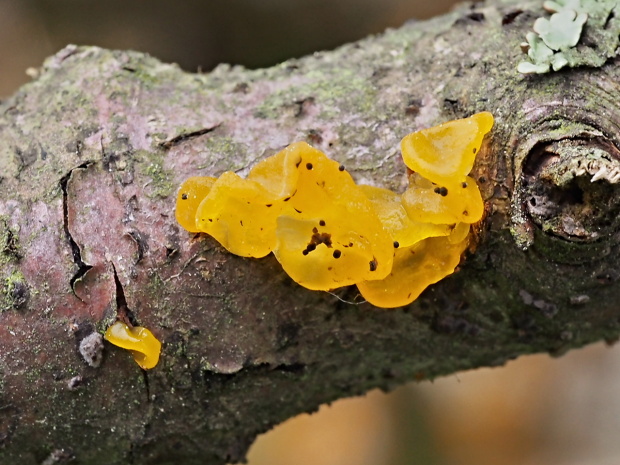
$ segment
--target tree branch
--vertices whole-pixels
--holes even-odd
[[[612,171],[620,166],[619,61],[613,56],[600,68],[578,68],[535,77],[517,74],[520,41],[542,10],[540,4],[499,1],[461,9],[431,21],[411,23],[385,34],[268,69],[254,71],[223,65],[206,75],[189,74],[140,53],[69,46],[45,62],[39,77],[0,106],[0,290],[0,462],[13,464],[60,463],[75,457],[86,464],[218,464],[242,459],[254,437],[284,419],[342,397],[482,366],[496,366],[520,355],[544,351],[557,354],[600,339],[614,340],[620,332],[619,305],[620,183],[604,178],[590,182],[603,165]],[[407,179],[397,144],[409,132],[483,110],[496,115],[495,127],[474,168],[486,201],[487,215],[477,230],[478,245],[458,272],[430,288],[408,308],[385,311],[357,301],[354,287],[329,293],[308,291],[289,280],[273,257],[257,260],[230,255],[208,236],[187,234],[174,220],[175,188],[192,175],[218,175],[226,170],[245,172],[256,161],[299,139],[307,141],[346,166],[356,180],[402,191]],[[113,323],[121,307],[133,321],[150,328],[164,344],[160,365],[143,373],[125,351],[89,339],[88,361],[79,352],[83,339]]]

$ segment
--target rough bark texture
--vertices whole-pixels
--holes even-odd
[[[519,43],[542,10],[540,4],[497,2],[465,7],[435,20],[416,23],[334,50],[258,71],[222,66],[207,75],[190,74],[139,53],[68,46],[45,63],[39,77],[0,106],[0,463],[20,465],[69,461],[86,464],[218,464],[242,459],[253,437],[287,418],[335,399],[481,366],[496,366],[520,355],[542,351],[558,353],[601,339],[614,340],[620,332],[619,238],[620,184],[590,178],[602,162],[613,168],[620,165],[620,66],[615,57],[599,68],[581,68],[535,77],[518,75]],[[478,229],[478,245],[455,274],[430,288],[408,308],[389,310],[342,302],[356,300],[355,288],[328,293],[307,291],[290,281],[273,258],[245,259],[229,254],[208,237],[189,235],[174,220],[175,188],[189,175],[217,175],[228,169],[244,172],[255,162],[294,141],[306,140],[344,164],[358,181],[402,190],[406,181],[398,141],[408,132],[483,110],[493,112],[497,123],[474,169],[487,203],[487,216]],[[89,366],[77,348],[92,331],[103,331],[125,304],[133,320],[151,329],[164,343],[160,365],[144,373],[124,351],[105,344],[100,367]]]

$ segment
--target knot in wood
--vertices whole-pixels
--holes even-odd
[[[534,145],[525,161],[522,180],[522,194],[523,210],[532,222],[545,233],[572,242],[585,242],[604,241],[620,229],[620,152],[616,146],[601,134],[596,136],[588,133],[588,136],[567,138],[556,141],[547,141]]]

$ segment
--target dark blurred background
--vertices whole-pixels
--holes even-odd
[[[201,70],[207,71],[222,62],[244,65],[251,68],[268,66],[292,57],[297,57],[361,38],[369,34],[380,33],[388,27],[397,27],[410,18],[424,18],[445,12],[455,0],[436,0],[432,2],[397,0],[178,0],[0,0],[0,96],[7,96],[26,79],[24,70],[29,67],[38,66],[44,58],[70,43],[96,45],[108,48],[131,49],[147,52],[164,61],[177,63],[189,71]]]
[[[339,401],[311,416],[300,415],[260,437],[250,451],[249,465],[619,465],[620,457],[620,349],[597,344],[555,360],[545,355],[524,357],[501,368],[483,369],[451,376],[436,381],[406,385],[389,394],[374,391],[365,397]],[[164,61],[175,62],[188,71],[208,71],[220,62],[256,67],[270,66],[286,59],[333,47],[399,26],[411,19],[423,19],[449,10],[453,0],[261,0],[200,1],[196,0],[0,0],[0,98],[6,98],[28,79],[26,69],[39,66],[44,58],[70,43],[145,51]]]

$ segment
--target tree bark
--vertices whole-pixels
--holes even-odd
[[[0,464],[80,463],[95,464],[219,464],[241,460],[255,436],[287,418],[339,398],[482,366],[497,366],[520,355],[541,352],[558,354],[600,339],[615,340],[620,332],[620,261],[620,184],[609,177],[590,182],[603,165],[610,172],[620,168],[620,65],[614,56],[598,68],[575,68],[538,76],[522,76],[515,69],[522,56],[519,45],[537,17],[544,15],[540,3],[497,1],[462,8],[431,21],[410,23],[382,35],[260,71],[222,65],[207,74],[189,74],[141,53],[69,46],[45,62],[38,77],[0,105]],[[175,223],[175,189],[190,175],[218,175],[227,169],[245,173],[255,162],[295,141],[305,140],[345,165],[357,181],[402,190],[407,182],[398,142],[406,133],[479,111],[492,111],[497,122],[473,169],[486,201],[486,216],[476,229],[477,244],[455,274],[432,286],[409,307],[385,311],[360,302],[354,286],[330,293],[308,291],[289,279],[272,256],[258,260],[232,256],[208,236],[188,234]],[[129,319],[152,330],[164,345],[157,368],[143,372],[125,351],[86,337],[106,329],[126,307]]]

